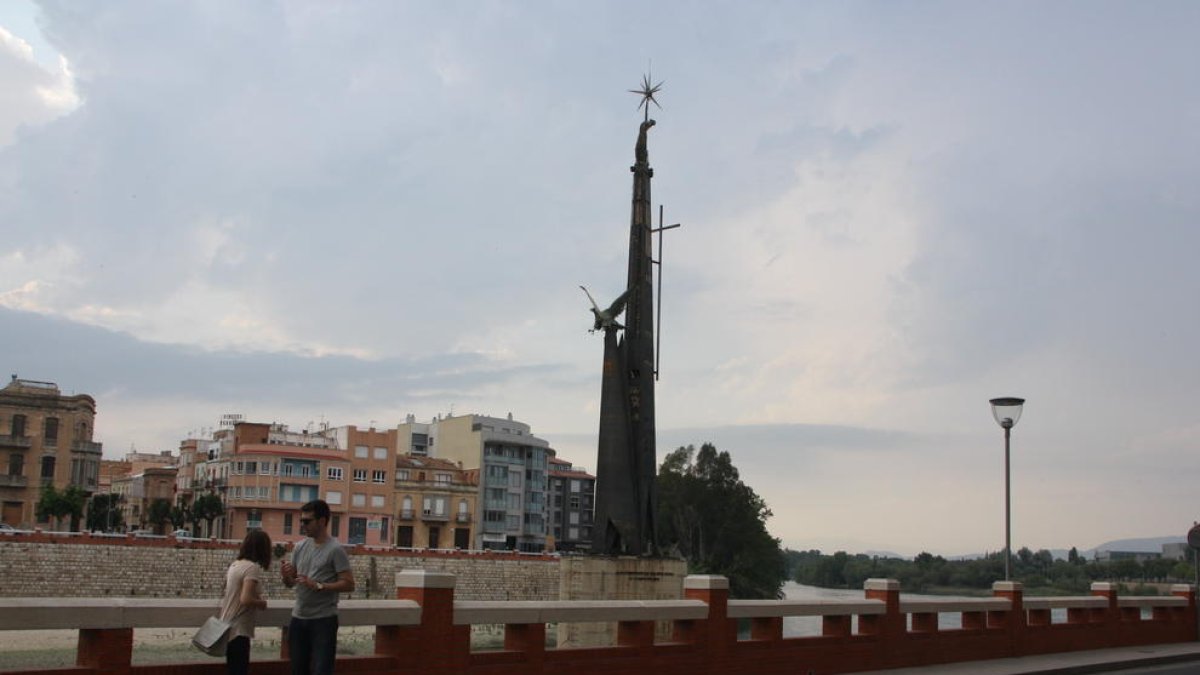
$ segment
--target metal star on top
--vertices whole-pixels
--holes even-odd
[[[649,105],[651,102],[661,109],[661,105],[657,102],[655,95],[662,89],[663,81],[652,85],[652,80],[649,74],[643,76],[643,81],[639,89],[629,90],[629,93],[639,94],[642,98],[639,104],[638,109],[645,107],[645,117],[648,121]]]

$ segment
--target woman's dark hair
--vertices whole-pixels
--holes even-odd
[[[249,560],[258,564],[265,570],[269,568],[272,558],[271,540],[268,534],[260,529],[255,529],[248,532],[241,545],[238,554],[237,559]]]

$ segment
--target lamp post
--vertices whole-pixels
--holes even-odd
[[[1020,418],[1025,400],[1021,398],[1008,397],[990,399],[993,417],[1004,430],[1005,440],[1005,554],[1004,565],[1006,581],[1010,580],[1011,550],[1011,501],[1010,478],[1010,431]]]

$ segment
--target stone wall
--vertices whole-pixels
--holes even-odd
[[[177,542],[172,540],[26,534],[0,536],[0,569],[4,569],[4,583],[0,585],[0,597],[127,597],[200,598],[219,597],[223,591],[225,571],[236,555],[236,545],[205,541]],[[405,568],[437,569],[457,575],[458,598],[466,600],[557,600],[559,596],[559,558],[501,553],[410,552],[350,549],[350,556],[358,588],[349,598],[395,598],[394,573]],[[279,582],[277,561],[268,575],[267,598],[288,598],[292,593]]]

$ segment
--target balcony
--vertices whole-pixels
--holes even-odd
[[[399,520],[412,520],[414,517],[414,511],[411,509],[402,509],[399,514]]]
[[[72,442],[71,447],[71,452],[79,452],[101,454],[102,452],[102,443],[90,441],[83,441],[77,440]]]
[[[6,487],[19,488],[24,488],[28,485],[28,480],[26,476],[20,475],[0,474],[0,488]]]
[[[32,437],[21,435],[0,435],[0,447],[5,448],[27,449],[32,447]]]
[[[449,521],[449,514],[445,513],[436,513],[431,510],[422,510],[422,520],[429,521],[439,521],[444,522]]]
[[[467,513],[457,513],[455,519],[457,523],[471,523],[471,514]]]

